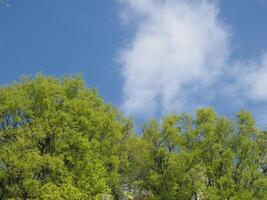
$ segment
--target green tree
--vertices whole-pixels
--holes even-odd
[[[80,76],[56,78],[39,75],[34,78],[23,77],[20,82],[0,87],[0,199],[45,199],[50,200],[77,199],[151,200],[237,200],[241,199],[254,200],[265,200],[267,196],[267,132],[258,129],[252,116],[249,112],[242,111],[238,113],[236,119],[229,119],[218,115],[212,108],[198,109],[194,115],[184,113],[180,115],[173,114],[165,116],[161,121],[153,119],[144,123],[141,136],[135,133],[133,120],[124,118],[115,108],[103,101],[95,90],[87,88]]]
[[[18,83],[0,88],[0,111],[1,115],[0,126],[0,199],[12,198],[17,199],[100,199],[112,197],[119,193],[120,184],[119,167],[121,150],[120,145],[124,130],[123,119],[120,113],[110,105],[104,103],[95,90],[86,88],[81,76],[66,77],[61,79],[39,75],[33,79],[25,77]]]
[[[177,199],[192,200],[203,199],[207,200],[266,199],[267,182],[266,175],[266,133],[257,129],[254,121],[250,113],[242,111],[237,114],[237,120],[232,120],[219,116],[210,108],[197,110],[195,116],[193,117],[185,113],[180,116],[174,115],[167,116],[160,122],[153,120],[146,122],[143,129],[143,134],[139,137],[135,137],[129,145],[129,163],[131,170],[129,174],[135,181],[131,182],[135,192],[138,190],[137,199],[154,199],[171,200]]]

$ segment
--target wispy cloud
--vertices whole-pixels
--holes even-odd
[[[121,15],[124,22],[128,22],[128,26],[134,25],[134,34],[129,43],[120,52],[120,61],[122,68],[122,75],[124,79],[122,109],[128,114],[147,115],[145,116],[171,111],[184,111],[191,110],[203,105],[208,105],[210,101],[215,101],[223,95],[226,95],[233,100],[237,98],[239,103],[244,100],[255,101],[267,101],[267,54],[262,56],[257,59],[249,61],[230,61],[231,48],[230,44],[231,34],[227,25],[222,22],[219,17],[219,5],[217,0],[118,0],[122,6]],[[229,93],[236,92],[235,96]],[[227,81],[231,79],[231,84]]]
[[[256,58],[246,61],[238,61],[234,64],[232,76],[235,77],[235,83],[229,86],[233,88],[239,92],[235,92],[237,96],[238,95],[249,100],[260,102],[267,102],[267,53],[262,54],[264,55],[259,56]]]
[[[190,96],[211,86],[223,67],[228,56],[229,49],[228,44],[228,38],[229,34],[227,29],[218,19],[219,10],[217,4],[206,1],[188,1],[184,0],[172,1],[134,0],[126,0],[122,3],[126,12],[123,13],[124,19],[136,24],[136,33],[131,42],[120,54],[120,58],[122,66],[122,72],[124,79],[124,102],[122,106],[123,110],[127,113],[145,113],[152,114],[159,109],[160,111],[177,110],[183,110],[189,103]]]
[[[266,4],[267,2],[266,0],[258,0],[259,3]]]

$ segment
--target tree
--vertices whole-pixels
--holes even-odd
[[[95,90],[86,88],[81,76],[66,77],[61,79],[39,75],[35,79],[23,78],[20,82],[0,88],[0,111],[1,115],[0,126],[0,199],[12,198],[17,199],[104,199],[120,192],[114,188],[119,188],[120,181],[118,172],[120,152],[120,142],[123,135],[123,119],[120,113],[110,105],[104,103]]]
[[[184,199],[193,200],[203,199],[208,200],[266,199],[267,182],[266,175],[266,133],[257,129],[254,121],[250,113],[242,111],[237,114],[237,120],[231,120],[217,115],[211,108],[197,110],[195,117],[185,113],[180,116],[174,115],[167,116],[160,122],[153,120],[145,123],[142,136],[135,138],[133,143],[130,146],[130,152],[134,152],[129,155],[129,161],[132,169],[130,175],[134,181],[132,188],[138,188],[134,191],[139,191],[137,196],[142,196],[143,199],[160,199],[165,200]]]
[[[124,118],[122,114],[112,106],[104,102],[95,90],[86,87],[84,82],[80,76],[75,76],[56,78],[38,75],[34,78],[23,77],[20,82],[0,87],[0,199],[49,199],[53,200],[74,199],[103,199],[126,200],[130,199],[141,200],[237,200],[241,199],[254,200],[265,200],[267,195],[267,132],[258,129],[252,116],[249,112],[242,111],[237,114],[236,119],[229,119],[219,115],[211,108],[198,109],[194,115],[184,113],[180,115],[175,114],[167,115],[160,121],[152,119],[144,123],[141,136],[135,133],[133,120]]]

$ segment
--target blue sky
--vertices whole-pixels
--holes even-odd
[[[7,84],[17,79],[22,74],[34,74],[40,72],[50,75],[60,76],[65,74],[82,73],[88,85],[99,89],[102,96],[108,101],[120,107],[127,114],[135,114],[138,118],[154,116],[173,111],[191,111],[202,106],[214,106],[219,113],[232,116],[235,112],[242,108],[252,111],[261,126],[267,119],[267,96],[265,92],[267,88],[267,53],[267,1],[261,0],[223,0],[219,1],[171,0],[88,0],[8,0],[8,6],[0,5],[0,84]]]

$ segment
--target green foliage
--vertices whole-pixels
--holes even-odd
[[[67,77],[59,79],[39,75],[32,79],[24,76],[20,82],[0,88],[0,199],[30,199],[59,200],[63,199],[122,200],[136,199],[141,200],[236,200],[243,199],[252,200],[256,199],[265,200],[267,196],[267,132],[258,129],[250,112],[240,111],[234,121],[217,115],[213,109],[209,108],[197,110],[194,116],[185,113],[178,115],[166,115],[162,121],[151,120],[144,123],[141,135],[135,134],[133,127],[133,120],[124,118],[116,109],[102,100],[95,90],[87,88],[80,76]]]
[[[129,160],[131,168],[129,176],[135,181],[130,182],[129,187],[142,199],[157,199],[168,200],[181,199],[190,200],[205,199],[209,200],[242,199],[266,199],[267,195],[266,161],[266,132],[262,132],[257,129],[254,121],[250,113],[242,111],[237,114],[237,120],[233,121],[223,117],[218,116],[211,108],[197,110],[195,117],[185,114],[180,116],[172,115],[166,117],[160,122],[153,120],[145,123],[142,136],[131,139],[133,144],[129,143]]]
[[[118,172],[120,152],[120,142],[123,136],[123,117],[111,106],[104,103],[95,90],[86,88],[81,76],[59,79],[39,75],[34,79],[24,77],[21,81],[10,86],[0,88],[0,109],[1,117],[0,140],[0,199],[12,198],[19,199],[101,199],[109,197],[112,193],[119,192],[114,190],[120,182]]]

